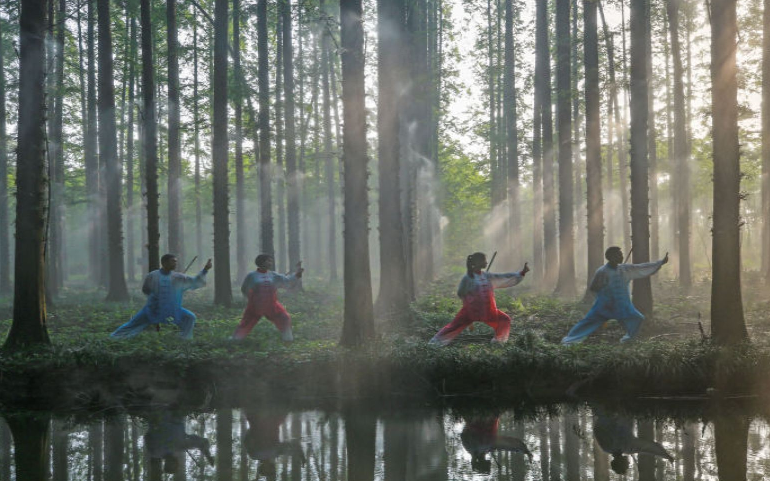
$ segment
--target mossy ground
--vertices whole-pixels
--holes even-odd
[[[478,324],[473,332],[464,332],[453,345],[443,349],[428,345],[427,340],[456,314],[461,302],[454,295],[456,275],[434,282],[410,308],[410,322],[399,328],[393,320],[378,320],[378,339],[359,350],[348,350],[337,346],[342,322],[342,299],[340,287],[309,281],[302,292],[280,294],[293,319],[295,343],[284,346],[275,328],[264,319],[244,341],[234,343],[229,338],[239,321],[244,303],[239,298],[231,308],[213,307],[209,288],[187,294],[184,305],[198,315],[193,341],[178,340],[174,326],[163,326],[159,333],[151,328],[132,340],[115,341],[108,335],[142,306],[145,297],[136,295],[132,301],[118,304],[102,302],[103,292],[66,290],[49,310],[48,325],[53,347],[46,350],[0,354],[0,383],[34,373],[100,372],[102,377],[114,370],[116,378],[131,370],[158,366],[183,378],[186,371],[204,366],[208,373],[242,371],[252,376],[278,379],[281,371],[294,373],[299,384],[303,378],[318,384],[334,377],[324,370],[354,371],[363,378],[361,392],[370,389],[438,395],[505,396],[514,392],[530,396],[561,396],[569,387],[634,394],[703,394],[714,382],[717,365],[735,391],[753,391],[770,365],[770,305],[763,298],[763,284],[749,275],[746,281],[746,317],[752,343],[725,352],[712,346],[708,339],[709,285],[701,282],[685,295],[672,281],[655,281],[656,317],[644,323],[641,341],[628,345],[617,344],[623,333],[618,323],[611,322],[581,346],[560,347],[559,340],[590,306],[581,302],[567,302],[521,287],[497,292],[497,305],[514,319],[510,343],[502,346],[488,344],[492,329]],[[4,338],[10,326],[10,298],[0,303],[0,338]]]

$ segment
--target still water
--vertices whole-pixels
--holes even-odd
[[[0,480],[175,480],[246,480],[326,481],[413,480],[641,480],[770,480],[770,424],[759,415],[729,414],[730,410],[710,410],[711,415],[642,417],[585,404],[502,411],[446,409],[396,410],[374,413],[361,407],[339,411],[291,410],[274,406],[194,412],[166,409],[102,415],[70,414],[66,416],[0,413]]]

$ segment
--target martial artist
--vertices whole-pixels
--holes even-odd
[[[281,287],[288,287],[302,277],[304,270],[301,266],[301,262],[297,264],[296,272],[287,276],[274,272],[274,257],[267,254],[260,254],[255,261],[257,270],[248,274],[242,283],[241,292],[249,300],[243,313],[241,322],[231,338],[238,340],[245,338],[263,316],[275,325],[281,334],[282,341],[287,342],[293,341],[293,336],[290,317],[283,305],[277,301],[277,289]]]
[[[483,322],[494,329],[495,335],[491,342],[498,343],[505,343],[509,337],[511,320],[509,316],[497,308],[494,295],[494,289],[511,287],[520,283],[530,268],[526,263],[521,271],[508,273],[488,273],[482,270],[488,266],[485,254],[477,252],[468,256],[466,260],[467,273],[462,279],[458,288],[457,295],[463,300],[463,306],[452,321],[441,329],[430,341],[431,344],[446,345],[456,338],[462,331],[474,322]]]
[[[489,474],[491,470],[491,461],[486,457],[487,453],[493,453],[497,451],[505,451],[522,453],[532,460],[532,455],[524,442],[519,438],[499,434],[499,416],[486,416],[467,420],[460,436],[463,447],[472,456],[471,463],[472,470],[482,473]]]
[[[658,456],[670,461],[675,460],[661,444],[651,440],[641,439],[635,436],[633,430],[633,421],[624,417],[611,416],[596,408],[594,420],[593,431],[597,443],[601,449],[612,456],[611,467],[615,473],[624,475],[629,467],[629,461],[625,455],[638,454]]]
[[[660,261],[638,264],[622,264],[624,258],[620,247],[614,246],[606,249],[605,256],[608,262],[597,270],[590,285],[589,290],[596,294],[596,299],[591,309],[584,318],[576,324],[562,340],[562,344],[571,344],[581,342],[593,332],[610,319],[615,319],[623,325],[626,332],[619,342],[626,342],[633,339],[638,332],[644,317],[635,307],[630,299],[629,284],[631,280],[646,278],[656,273],[662,266],[668,262],[668,253]]]
[[[210,258],[196,277],[188,276],[180,272],[175,272],[177,265],[177,257],[172,254],[164,254],[161,259],[161,269],[150,272],[143,281],[142,292],[148,296],[146,305],[126,323],[121,326],[110,335],[114,338],[129,338],[137,335],[149,326],[167,323],[174,323],[180,330],[179,336],[183,339],[191,339],[196,318],[194,314],[181,306],[184,291],[188,290],[197,289],[206,285],[205,276],[212,266]]]

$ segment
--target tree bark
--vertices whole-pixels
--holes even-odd
[[[87,13],[87,32],[86,36],[88,69],[87,82],[88,93],[87,100],[87,127],[84,136],[84,159],[86,174],[86,187],[88,202],[89,219],[88,228],[89,234],[88,238],[89,252],[89,276],[94,285],[100,285],[99,234],[98,230],[99,204],[98,198],[99,180],[97,143],[96,65],[95,48],[95,23],[94,0],[87,0],[88,4]]]
[[[287,215],[289,267],[293,268],[300,260],[300,214],[299,210],[300,188],[297,169],[295,115],[293,45],[292,35],[291,0],[286,0],[282,3],[283,31],[283,45],[284,53],[283,58],[285,101],[285,139],[287,178]]]
[[[559,166],[559,276],[556,290],[560,295],[569,296],[574,295],[576,290],[575,279],[574,252],[572,141],[570,103],[571,105],[570,56],[570,5],[569,0],[556,0],[557,63],[557,104],[559,151],[558,155]]]
[[[747,461],[749,420],[735,415],[723,415],[714,420],[714,448],[719,479],[728,479],[732,481],[747,481]],[[712,3],[712,29],[715,21],[723,21],[722,12],[716,7],[716,3],[723,0],[718,0]],[[728,50],[735,51],[734,42]]]
[[[271,183],[270,164],[270,148],[269,87],[269,74],[267,14],[267,0],[258,0],[257,5],[258,82],[259,96],[259,119],[260,141],[259,175],[260,195],[260,220],[261,252],[265,254],[274,255]]]
[[[762,197],[762,269],[765,282],[770,285],[770,0],[763,0],[763,29],[762,52],[762,102],[761,125],[761,147],[762,169],[761,179]]]
[[[386,318],[398,321],[405,320],[404,312],[410,301],[406,277],[407,269],[404,225],[401,208],[401,144],[400,140],[401,118],[405,105],[402,97],[403,83],[406,76],[406,67],[402,60],[402,53],[406,47],[403,43],[405,36],[404,19],[405,3],[401,0],[378,0],[378,114],[377,118],[378,136],[379,210],[380,264],[380,287],[378,307]]]
[[[328,227],[329,225],[327,252],[329,264],[330,281],[337,281],[338,277],[337,264],[337,257],[336,202],[335,195],[336,191],[334,173],[334,158],[332,148],[332,135],[330,87],[329,77],[332,66],[329,53],[330,47],[330,34],[328,24],[323,24],[321,52],[322,80],[322,89],[324,144],[325,173],[327,193],[327,209],[329,218]],[[324,0],[320,0],[321,9],[324,10]]]
[[[652,49],[652,43],[651,2],[648,0],[646,4],[646,37],[648,54],[646,61],[646,67],[649,85],[648,94],[648,144],[649,166],[649,197],[650,219],[650,242],[651,256],[655,259],[659,258],[659,216],[658,193],[657,178],[658,180],[657,163],[657,133],[655,121],[655,102],[654,73],[652,65],[653,54]]]
[[[673,122],[674,144],[673,161],[675,168],[674,188],[677,200],[676,204],[677,232],[679,260],[679,284],[687,290],[692,284],[689,247],[690,243],[690,219],[689,152],[686,127],[688,121],[685,110],[685,100],[683,83],[684,73],[681,57],[681,47],[679,39],[679,22],[680,0],[667,0],[667,13],[669,28],[673,69],[673,89],[675,122]]]
[[[135,254],[134,211],[134,165],[135,149],[134,144],[135,78],[136,54],[137,50],[136,37],[136,20],[132,11],[130,15],[129,50],[128,97],[127,141],[126,152],[126,207],[127,211],[126,222],[127,277],[131,282],[135,277],[136,252]]]
[[[543,204],[545,263],[545,282],[547,286],[553,286],[557,280],[559,261],[559,255],[557,247],[556,214],[554,183],[554,160],[551,79],[550,46],[549,37],[548,6],[547,0],[538,0],[536,12],[536,62],[540,65],[542,89],[543,96],[541,106],[542,111],[543,161]]]
[[[364,71],[365,61],[363,47],[362,0],[340,0],[342,64],[343,136],[344,187],[344,321],[341,344],[348,346],[362,345],[374,336],[374,329],[368,235],[367,150]]]
[[[50,344],[46,324],[45,273],[46,171],[45,152],[45,40],[46,18],[45,0],[22,0],[20,9],[19,66],[19,103],[16,190],[17,194],[16,217],[16,241],[13,316],[13,321],[4,345],[5,349],[14,349],[32,345]]]
[[[241,280],[245,277],[248,264],[246,249],[245,200],[243,145],[243,129],[242,122],[243,98],[246,86],[243,81],[243,75],[241,65],[240,39],[241,15],[240,0],[232,0],[233,44],[231,51],[233,59],[233,68],[235,80],[235,88],[232,96],[235,121],[235,149],[234,166],[236,182],[235,208],[236,218],[235,226],[236,234],[236,278]]]
[[[125,445],[124,439],[125,421],[122,415],[119,415],[114,418],[106,421],[104,433],[104,462],[105,466],[104,473],[105,481],[123,481],[124,478],[123,467],[124,469],[123,456]]]
[[[278,245],[276,249],[276,266],[276,270],[285,270],[288,263],[287,259],[286,218],[286,194],[285,183],[286,175],[284,165],[284,143],[283,89],[283,29],[282,8],[278,8],[276,23],[276,32],[275,97],[275,130],[276,134],[275,147],[277,174],[276,190],[278,235]]]
[[[515,49],[513,32],[514,28],[514,5],[513,0],[505,0],[505,29],[504,92],[504,109],[506,113],[506,131],[508,179],[507,185],[508,193],[509,222],[508,227],[510,234],[510,262],[517,266],[522,260],[521,250],[521,232],[522,228],[520,218],[519,192],[520,188],[518,148],[518,138],[515,75]]]
[[[150,0],[141,0],[142,54],[142,77],[143,111],[144,118],[142,143],[144,152],[146,197],[147,209],[147,231],[148,265],[149,272],[160,268],[159,241],[160,237],[159,224],[158,182],[158,163],[157,114],[156,109],[152,29]]]
[[[8,163],[6,117],[6,91],[5,62],[3,44],[4,32],[2,28],[2,22],[0,22],[0,293],[7,293],[11,291],[10,268],[10,226],[8,202]]]
[[[631,49],[630,57],[631,127],[630,139],[631,143],[631,218],[633,263],[643,263],[650,261],[649,200],[649,174],[647,145],[648,121],[648,87],[647,58],[649,54],[646,37],[649,33],[646,26],[646,0],[632,0],[630,11]],[[648,317],[652,314],[653,304],[650,278],[634,280],[633,287],[633,297],[634,303],[641,313]]]
[[[181,262],[184,258],[182,215],[181,180],[182,171],[181,158],[180,111],[178,40],[176,6],[176,0],[166,0],[168,67],[168,183],[167,187],[168,203],[168,251],[180,257]]]
[[[124,301],[129,298],[125,278],[122,228],[121,179],[121,169],[116,149],[117,144],[115,110],[111,25],[109,0],[97,0],[99,35],[98,39],[99,69],[99,141],[100,157],[105,165],[106,171],[108,247],[109,253],[109,281],[106,301]]]
[[[736,0],[712,0],[711,29],[712,34],[711,53],[712,115],[714,182],[713,196],[712,287],[711,308],[712,336],[717,343],[723,345],[740,343],[748,338],[744,318],[741,289],[740,254],[740,159],[738,129],[736,45],[737,35]]]
[[[219,409],[216,413],[216,442],[217,446],[216,455],[216,477],[218,481],[233,481],[233,440],[232,431],[233,425],[232,414],[232,410],[228,409]]]
[[[53,65],[53,71],[48,73],[50,80],[50,103],[53,107],[50,119],[49,148],[48,156],[51,188],[50,194],[51,198],[49,203],[51,211],[48,228],[48,248],[46,264],[48,277],[46,281],[46,285],[50,298],[55,298],[63,284],[63,265],[64,205],[64,178],[63,133],[64,63],[64,50],[66,7],[64,0],[59,0],[55,19],[51,18],[51,23],[55,25],[55,39],[51,39],[53,58],[49,60],[49,65]]]
[[[199,106],[197,102],[193,102],[193,119],[194,153],[194,181],[195,203],[196,229],[196,251],[200,253],[203,249],[202,216],[201,195],[201,191],[200,126]],[[193,98],[199,98],[198,62],[198,24],[197,19],[193,19]]]
[[[212,158],[214,215],[214,260],[216,265],[215,274],[215,294],[214,301],[216,305],[229,306],[232,302],[232,295],[230,271],[228,184],[228,143],[227,94],[228,16],[228,0],[215,0],[213,97],[213,135]]]
[[[20,481],[27,480],[41,480],[48,479],[50,458],[49,448],[50,428],[50,419],[46,416],[12,416],[7,419],[13,438],[15,469],[16,479]],[[22,0],[21,17],[22,32],[24,32],[24,9],[25,3],[34,3],[40,10],[39,16],[45,17],[46,13],[43,7],[44,0]],[[40,55],[40,64],[34,67],[41,72],[45,70],[44,56]],[[46,27],[42,28],[40,37],[36,39],[41,45],[40,50],[43,51],[44,36],[42,31]],[[39,94],[41,98],[44,93],[41,80]],[[20,56],[23,60],[22,55],[24,44],[20,42]]]
[[[585,94],[586,128],[586,173],[587,195],[587,273],[589,285],[594,272],[604,263],[604,226],[602,180],[600,101],[597,8],[598,0],[583,0],[584,32]]]

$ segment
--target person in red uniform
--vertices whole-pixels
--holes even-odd
[[[526,262],[522,271],[507,273],[488,273],[482,270],[488,266],[485,253],[477,252],[467,257],[467,273],[462,279],[456,294],[463,300],[463,306],[452,321],[440,330],[431,340],[430,344],[446,345],[456,338],[462,331],[474,322],[482,322],[493,328],[496,333],[491,342],[505,343],[509,338],[511,320],[509,316],[497,308],[494,295],[494,289],[514,286],[521,282],[529,269]]]
[[[296,272],[287,276],[274,272],[274,257],[267,254],[261,254],[256,259],[257,270],[248,274],[242,283],[241,292],[249,300],[243,313],[241,322],[231,338],[238,340],[245,338],[263,316],[273,323],[279,331],[284,342],[293,342],[293,337],[290,317],[283,305],[277,301],[277,288],[282,287],[288,287],[301,277],[304,270],[301,266],[301,262],[297,264]]]
[[[532,455],[526,445],[520,438],[499,434],[499,416],[483,416],[468,419],[460,436],[463,447],[472,456],[471,465],[474,471],[489,474],[491,470],[491,462],[485,455],[499,451],[517,452],[526,455],[531,463]]]

